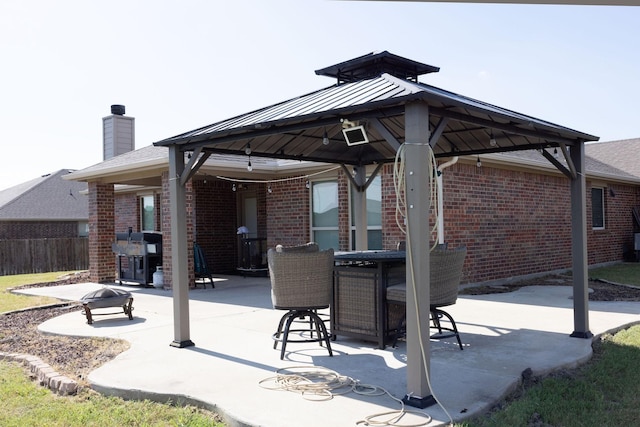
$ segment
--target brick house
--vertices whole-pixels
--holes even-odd
[[[453,246],[466,245],[468,250],[463,283],[495,281],[571,268],[571,240],[569,187],[564,176],[537,151],[525,152],[480,155],[481,167],[477,166],[477,157],[465,157],[443,171],[444,240]],[[244,222],[246,199],[253,199],[256,229],[252,230],[251,237],[266,239],[266,246],[287,245],[314,240],[311,210],[314,184],[336,182],[339,196],[337,232],[340,250],[349,250],[353,245],[348,179],[345,170],[326,165],[284,161],[253,159],[253,172],[246,172],[246,159],[241,156],[211,157],[191,181],[189,192],[191,240],[201,244],[213,272],[220,274],[236,273],[241,261],[241,240],[236,231]],[[107,200],[90,199],[96,215],[113,216],[113,229],[100,235],[102,255],[95,258],[112,259],[111,245],[115,232],[124,232],[130,227],[137,231],[146,230],[141,213],[146,200],[153,205],[154,230],[166,233],[170,226],[167,210],[168,189],[167,150],[162,147],[149,146],[119,156],[75,173],[75,179],[98,179],[121,184],[89,183],[90,189],[107,187]],[[588,258],[590,265],[621,261],[632,248],[634,227],[632,209],[640,205],[640,177],[590,156],[618,142],[587,144]],[[372,248],[391,249],[404,237],[395,222],[395,200],[392,165],[383,166],[373,200],[380,200],[379,223],[371,226],[371,233],[379,236],[370,242]],[[600,215],[591,205],[592,192],[599,198]],[[165,251],[164,269],[169,270],[170,253]],[[113,281],[113,274],[94,278],[103,281]],[[605,223],[592,224],[594,216]]]

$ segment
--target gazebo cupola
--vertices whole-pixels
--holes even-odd
[[[439,67],[437,67],[415,61],[390,53],[386,51],[374,52],[321,69],[314,71],[318,75],[326,76],[336,78],[338,85],[376,78],[385,73],[406,80],[417,82],[418,76],[439,71]]]

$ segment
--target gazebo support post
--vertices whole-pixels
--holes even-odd
[[[429,315],[430,297],[429,235],[430,190],[428,182],[435,177],[429,176],[429,142],[430,134],[428,104],[421,102],[407,103],[405,109],[405,191],[407,210],[407,252],[406,275],[407,295],[406,308],[407,376],[407,395],[402,399],[407,405],[423,408],[434,404],[435,400],[431,392],[429,379],[430,361]]]
[[[179,145],[170,145],[169,150],[169,184],[171,227],[172,279],[174,326],[174,339],[170,346],[181,348],[195,345],[190,339],[189,306],[189,291],[187,230],[186,217],[186,190],[180,179],[185,170],[184,155],[179,149]]]
[[[590,338],[594,335],[589,331],[588,306],[588,265],[586,229],[587,225],[586,208],[586,188],[584,143],[580,143],[570,147],[570,157],[576,169],[576,176],[571,179],[571,206],[572,228],[572,264],[573,286],[574,324],[574,331],[570,337]]]

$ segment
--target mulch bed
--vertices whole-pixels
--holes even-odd
[[[104,338],[90,338],[47,335],[38,331],[38,325],[51,318],[70,312],[78,312],[78,322],[85,322],[86,318],[80,304],[71,303],[30,309],[0,314],[0,352],[29,354],[38,357],[51,366],[58,372],[76,381],[81,385],[87,385],[86,378],[90,372],[129,348],[127,341]],[[24,288],[47,286],[55,286],[76,283],[83,283],[88,281],[88,274],[84,273],[64,278],[58,281],[24,286]]]
[[[512,292],[523,287],[530,286],[573,286],[571,275],[565,274],[558,274],[538,278],[519,281],[513,283],[491,286],[484,286],[470,287],[461,291],[460,294],[467,295],[477,295]],[[599,280],[589,280],[588,285],[590,290],[589,301],[640,301],[640,287],[636,287],[620,284],[610,283]]]

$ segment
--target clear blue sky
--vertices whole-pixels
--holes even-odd
[[[102,117],[110,114],[110,104],[124,104],[128,115],[136,118],[136,149],[167,137],[334,84],[332,79],[315,75],[314,70],[374,51],[384,50],[441,68],[440,73],[423,76],[420,81],[600,137],[604,141],[640,137],[639,101],[640,97],[640,7],[518,5],[304,0],[165,1],[3,0],[0,4],[0,190],[63,168],[81,169],[102,161]]]

